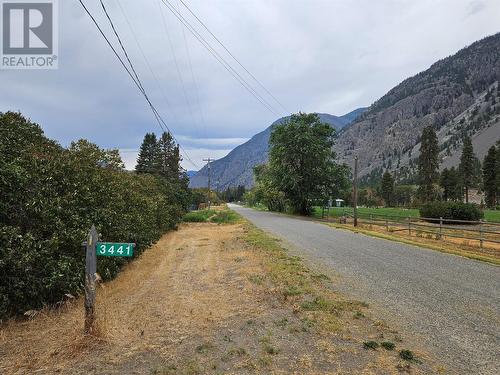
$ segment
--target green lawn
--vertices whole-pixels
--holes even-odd
[[[418,209],[390,208],[366,208],[362,207],[357,209],[360,217],[366,217],[370,215],[384,215],[404,217],[420,217]],[[500,210],[484,210],[484,219],[489,222],[500,222]],[[352,207],[339,208],[335,207],[330,209],[330,217],[340,217],[345,213],[352,214]],[[314,216],[320,219],[322,211],[321,207],[314,207]],[[326,216],[326,209],[325,214]]]

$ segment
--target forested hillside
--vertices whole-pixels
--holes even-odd
[[[418,154],[420,133],[425,126],[433,126],[438,134],[442,160],[451,157],[460,149],[462,136],[467,135],[474,139],[491,127],[480,148],[485,151],[500,137],[500,125],[498,121],[500,113],[500,97],[498,87],[498,82],[500,75],[500,33],[479,41],[451,56],[435,63],[427,70],[405,80],[377,101],[356,121],[345,128],[339,136],[337,150],[342,161],[351,165],[355,155],[359,156],[361,175],[371,174],[380,176],[385,169],[396,171],[399,178],[405,178],[415,173],[415,161]]]

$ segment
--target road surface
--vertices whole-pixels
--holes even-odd
[[[384,319],[406,336],[413,336],[449,368],[461,374],[500,374],[500,267],[493,265],[435,251],[371,237],[344,230],[337,230],[320,223],[273,213],[259,211],[230,204],[231,208],[262,229],[288,242],[308,261],[331,270],[338,276],[338,289],[348,296],[367,302],[378,313],[384,313]]]

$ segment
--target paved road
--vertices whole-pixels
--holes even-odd
[[[461,374],[500,374],[500,267],[456,256],[366,236],[347,231],[333,229],[323,224],[273,213],[259,211],[232,205],[233,209],[261,228],[289,242],[309,261],[327,267],[339,276],[338,289],[349,296],[369,303],[377,314],[384,313],[384,319],[406,336],[413,336],[446,365]]]

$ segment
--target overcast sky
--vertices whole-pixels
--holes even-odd
[[[286,112],[225,53],[225,57],[274,108],[275,115],[249,94],[179,22],[159,0],[121,0],[104,0],[148,93],[177,139],[198,167],[204,157],[221,157],[283,115],[296,111],[319,112],[341,115],[361,106],[367,106],[404,79],[426,69],[434,62],[451,54],[481,38],[500,31],[500,0],[240,0],[183,0],[243,64],[285,106]],[[41,125],[47,135],[65,145],[78,138],[86,138],[105,148],[120,148],[127,167],[133,168],[138,149],[145,133],[153,131],[159,133],[160,129],[146,103],[81,7],[78,0],[59,0],[59,69],[54,71],[0,71],[0,111],[18,110]],[[169,0],[194,27],[223,55],[223,50],[177,0]],[[111,38],[111,31],[97,0],[84,0]],[[198,169],[185,160],[186,169]]]

